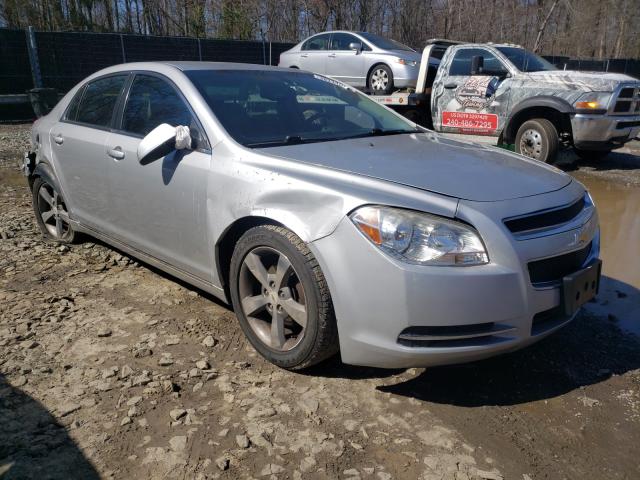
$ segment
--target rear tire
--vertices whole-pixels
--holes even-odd
[[[557,154],[559,150],[559,137],[558,132],[553,123],[546,119],[542,118],[525,121],[519,128],[516,136],[515,145],[516,152],[539,161],[552,164],[556,161]]]
[[[65,201],[60,192],[57,184],[48,178],[42,177],[37,177],[34,181],[32,187],[32,201],[37,224],[45,238],[59,243],[66,244],[74,243],[76,236],[70,221],[67,207]]]
[[[393,72],[386,64],[378,64],[372,68],[367,79],[367,86],[370,91],[377,94],[388,94],[392,92],[394,88]]]
[[[584,160],[591,161],[601,160],[611,153],[611,150],[582,150],[577,148],[573,148],[578,157]]]
[[[321,362],[338,352],[338,340],[337,327],[328,285],[317,261],[304,242],[292,232],[283,227],[265,225],[252,228],[243,235],[235,246],[230,268],[230,290],[233,307],[242,329],[251,344],[265,359],[280,367],[293,370],[299,370]]]

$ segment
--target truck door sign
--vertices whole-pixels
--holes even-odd
[[[461,106],[461,110],[473,110],[480,111],[488,107],[492,101],[498,85],[498,78],[490,76],[473,76],[466,79],[464,83],[456,89],[455,98]]]
[[[491,114],[471,112],[458,112],[444,111],[442,114],[442,126],[454,128],[463,133],[468,132],[477,134],[484,133],[491,133],[498,128],[498,116],[495,114]]]
[[[442,127],[453,128],[462,133],[490,134],[498,128],[498,115],[485,113],[493,101],[499,82],[498,78],[491,76],[473,76],[466,79],[455,91],[453,102],[459,106],[449,105],[450,111],[442,111]]]

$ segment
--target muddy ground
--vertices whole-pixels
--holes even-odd
[[[640,478],[640,342],[619,328],[616,316],[607,314],[608,303],[629,298],[625,290],[598,305],[602,314],[581,314],[572,324],[546,340],[524,351],[464,366],[393,371],[345,366],[337,358],[300,374],[277,369],[257,356],[247,344],[230,309],[212,298],[91,239],[69,248],[43,242],[32,215],[30,195],[14,164],[27,139],[25,126],[4,126],[0,128],[0,478],[140,478],[415,479],[631,479]],[[608,170],[613,179],[640,178],[640,163],[626,153]],[[597,167],[580,167],[597,175],[604,170]]]

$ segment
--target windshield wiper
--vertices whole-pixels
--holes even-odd
[[[282,140],[274,140],[261,142],[249,143],[244,145],[251,148],[271,147],[290,145],[294,145],[298,144],[307,143],[308,141],[299,136],[295,135],[288,135]]]
[[[343,137],[339,139],[348,139],[363,138],[375,136],[383,136],[403,134],[420,133],[420,130],[417,129],[413,130],[395,129],[391,130],[385,130],[377,128],[374,128],[367,132],[351,136]]]

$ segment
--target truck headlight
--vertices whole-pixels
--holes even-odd
[[[424,213],[397,208],[382,206],[364,206],[351,213],[349,217],[362,233],[376,246],[391,256],[412,264],[442,266],[465,266],[486,264],[489,260],[485,247],[477,231],[463,223]]]
[[[580,96],[574,104],[577,113],[602,114],[606,113],[612,94],[611,92],[587,92]]]

